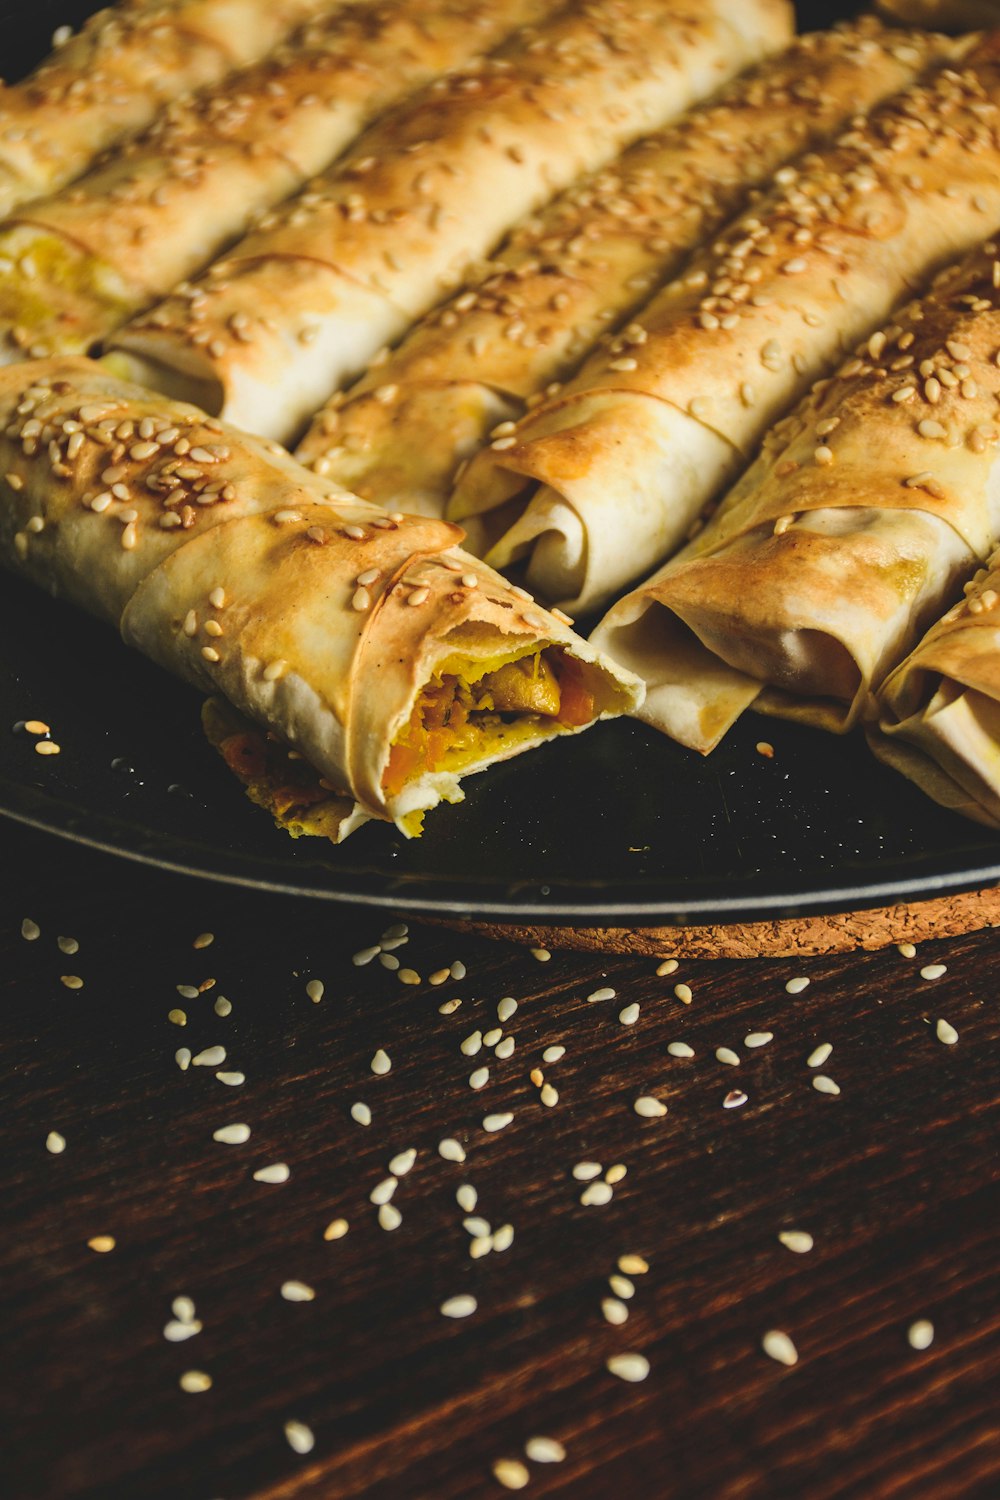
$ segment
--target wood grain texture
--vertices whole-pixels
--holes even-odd
[[[487,1500],[502,1493],[490,1466],[540,1432],[566,1444],[564,1464],[531,1464],[530,1495],[585,1497],[936,1497],[996,1493],[1000,1470],[995,1393],[1000,1375],[998,1109],[1000,938],[991,933],[924,944],[914,960],[889,951],[791,960],[687,961],[660,979],[649,957],[558,953],[543,965],[514,943],[417,926],[396,956],[424,980],[409,987],[377,963],[356,969],[349,954],[380,936],[372,916],[168,877],[1,824],[0,945],[4,1239],[0,1245],[0,1296],[6,1343],[6,1481],[19,1500],[337,1500]],[[498,999],[516,997],[516,1050],[477,1094],[466,1080],[487,1055],[462,1056],[460,1039],[494,1024]],[[453,1191],[464,1180],[479,1189],[478,1214],[516,1229],[512,1249],[472,1262]],[[394,1153],[413,1144],[419,1159],[395,1192],[402,1226],[383,1232],[367,1197]],[[599,1304],[621,1252],[647,1256],[624,1328],[605,1323]],[[629,1167],[607,1207],[583,1207],[569,1169],[582,1158]],[[227,1089],[207,1067],[178,1070],[174,1050],[222,1044],[247,1083]],[[163,1340],[172,1297],[191,1295],[205,1329],[184,1345]],[[627,1386],[604,1370],[606,1357],[641,1350],[653,1366],[645,1384]],[[786,1370],[761,1354],[760,1336],[773,1327],[793,1336],[801,1362]],[[824,1039],[840,1097],[817,1094],[804,1059]],[[544,1070],[561,1097],[546,1109],[527,1074],[557,1042],[567,1056]],[[315,1450],[298,1458],[281,1431],[291,1417],[314,1429]],[[452,1323],[437,1308],[460,1290],[479,1298],[475,1316]],[[932,1319],[937,1337],[924,1354],[909,1349],[905,1330],[918,1316]],[[252,1169],[282,1159],[293,1172],[283,1187],[252,1182]],[[246,1146],[217,1145],[212,1130],[239,1120],[254,1130]],[[776,1239],[789,1227],[814,1234],[811,1254],[791,1255]],[[188,1396],[176,1384],[185,1369],[208,1370],[214,1388]],[[315,1287],[315,1302],[291,1305],[278,1292],[288,1277]],[[638,1119],[632,1102],[649,1092],[669,1106],[664,1119]],[[465,1143],[465,1166],[440,1160],[435,1145],[446,1134]],[[468,977],[431,987],[429,975],[460,957]],[[352,1226],[342,1241],[324,1243],[322,1228],[341,1213]],[[508,1129],[487,1136],[483,1115],[513,1110]],[[771,1044],[750,1052],[742,1040],[752,1029],[773,1031]],[[93,1235],[114,1234],[117,1248],[104,1256],[86,1248]],[[938,1015],[960,1032],[954,1047],[934,1039]],[[368,1070],[379,1045],[394,1061],[383,1079]],[[350,1120],[352,1100],[371,1105],[368,1129]],[[216,984],[192,1001],[175,990],[213,978]],[[53,1128],[68,1141],[61,1156],[44,1149]],[[721,1044],[741,1054],[738,1068],[714,1059]],[[669,1057],[668,1042],[688,1042],[695,1058]],[[22,917],[41,925],[36,942],[20,937]],[[318,1005],[304,991],[313,976],[327,986]],[[796,974],[812,981],[798,997],[783,988]],[[733,1088],[749,1095],[742,1108],[721,1108]],[[59,952],[57,934],[79,939],[78,954]],[[641,1006],[634,1026],[616,1019],[629,1002]],[[932,960],[948,965],[936,981],[919,977]],[[174,1005],[189,1013],[183,1030],[165,1019]],[[690,1006],[673,996],[677,981],[692,986]],[[220,993],[233,1001],[229,1017],[213,1013]],[[616,998],[587,1003],[601,985]]]

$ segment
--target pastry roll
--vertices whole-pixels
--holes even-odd
[[[686,550],[610,610],[592,638],[646,680],[649,694],[640,716],[684,743],[707,753],[747,706],[839,731],[876,716],[874,691],[960,593],[963,584],[1000,542],[1000,367],[1000,262],[997,243],[991,242],[940,277],[928,295],[900,312],[892,325],[875,333],[772,434],[761,456]]]
[[[219,82],[228,72],[265,56],[289,31],[332,6],[334,0],[130,0],[111,9],[102,9],[22,82],[0,89],[0,215],[27,200],[58,188],[80,174],[108,145],[147,126],[165,102],[195,88]]]
[[[630,147],[613,162],[575,184],[542,212],[518,226],[468,287],[416,325],[386,360],[370,371],[345,395],[338,392],[313,422],[297,453],[300,460],[368,498],[428,514],[443,514],[458,466],[486,441],[492,428],[518,418],[564,380],[611,325],[620,325],[682,262],[685,256],[729,219],[782,162],[827,138],[854,116],[905,85],[935,57],[958,50],[938,36],[887,30],[870,17],[849,26],[801,37],[667,129]]]
[[[572,180],[787,38],[791,13],[782,0],[600,0],[592,0],[518,34],[494,54],[431,85],[371,127],[333,168],[293,201],[273,213],[198,281],[125,327],[111,344],[126,357],[120,369],[174,394],[185,395],[240,425],[288,442],[336,387],[360,373],[380,349],[462,280],[469,259],[489,253],[508,226]]]
[[[906,775],[938,802],[992,828],[1000,828],[1000,614],[1000,557],[995,556],[977,576],[965,599],[953,606],[883,684],[878,694],[879,726],[869,731],[869,742],[879,758]]]
[[[424,813],[441,801],[462,800],[461,777],[545,741],[638,706],[642,686],[484,565],[459,551],[460,530],[441,520],[393,515],[323,483],[273,445],[228,428],[194,408],[122,383],[93,361],[63,358],[13,365],[0,372],[0,557],[11,568],[117,626],[126,641],[216,699],[208,717],[209,734],[252,793],[293,833],[320,833],[338,841],[367,818],[394,822],[406,836],[418,835]]]
[[[528,586],[575,614],[607,603],[677,549],[705,508],[746,465],[767,428],[931,272],[981,242],[1000,220],[1000,38],[1000,31],[982,39],[959,67],[940,67],[848,129],[836,144],[779,170],[772,190],[691,261],[688,270],[636,314],[632,325],[594,354],[571,383],[472,459],[447,514],[461,520],[505,506],[503,514],[480,523],[488,541],[491,521],[505,530],[486,555],[496,567],[526,558]]]
[[[0,226],[0,360],[87,351],[136,312],[155,302],[247,231],[258,214],[294,192],[329,163],[378,113],[417,87],[496,42],[517,25],[552,7],[552,0],[379,0],[344,8],[306,28],[267,60],[226,79],[219,87],[171,104],[145,136],[133,141],[59,193],[25,204]]]

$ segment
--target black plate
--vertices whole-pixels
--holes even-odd
[[[315,840],[292,842],[251,806],[200,734],[197,696],[125,649],[106,628],[6,578],[0,591],[0,813],[129,857],[213,878],[344,901],[497,918],[622,925],[748,920],[878,904],[985,885],[1000,879],[1000,840],[944,811],[872,759],[864,744],[746,716],[711,759],[701,760],[635,723],[616,723],[553,745],[466,782],[467,802],[430,815],[423,839],[409,843],[389,827],[368,825],[339,850]],[[78,18],[88,7],[58,3],[19,13],[0,33],[19,38],[19,56],[5,63],[11,77],[40,55],[55,23]],[[36,754],[32,737],[11,727],[29,717],[49,722],[63,753],[43,759]],[[829,19],[834,7],[811,7],[806,20]],[[754,750],[761,737],[775,745],[773,760]]]

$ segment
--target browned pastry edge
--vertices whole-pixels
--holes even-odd
[[[621,928],[555,927],[466,922],[418,916],[416,920],[473,932],[494,940],[515,941],[531,946],[679,958],[746,958],[828,954],[857,950],[878,950],[902,941],[916,943],[1000,926],[1000,888],[991,888],[868,910],[760,922],[678,927]]]

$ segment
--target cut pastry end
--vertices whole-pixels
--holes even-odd
[[[110,330],[124,322],[144,299],[141,291],[125,282],[112,268],[61,235],[29,223],[14,223],[0,232],[0,364],[24,359],[29,349],[36,358],[38,354],[85,354]],[[10,335],[16,328],[18,343]]]

